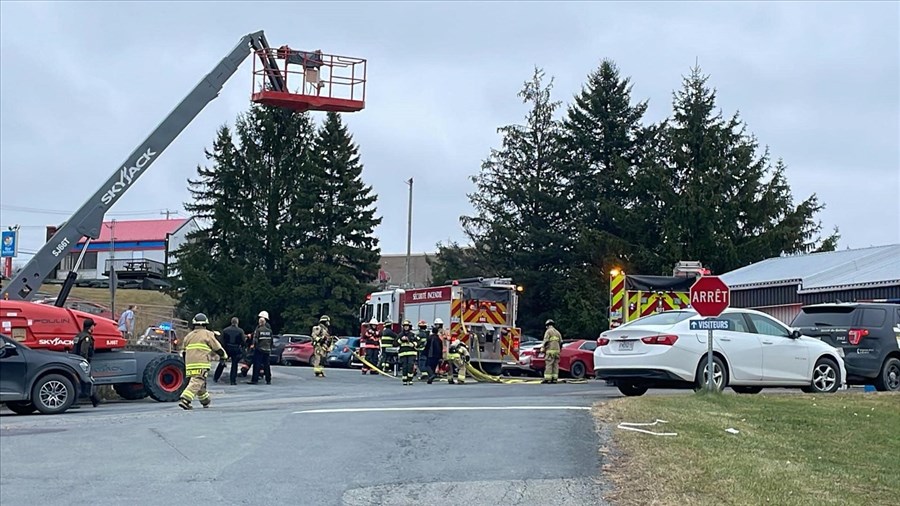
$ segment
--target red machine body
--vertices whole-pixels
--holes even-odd
[[[0,332],[7,335],[33,349],[45,349],[55,351],[65,351],[71,348],[74,338],[81,330],[84,320],[90,318],[96,323],[93,329],[96,351],[124,349],[127,343],[119,331],[117,322],[88,313],[54,305],[12,300],[0,300]]]

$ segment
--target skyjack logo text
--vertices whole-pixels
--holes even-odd
[[[112,185],[102,198],[103,203],[109,205],[118,194],[129,187],[140,172],[149,165],[153,158],[158,153],[149,148],[139,157],[131,167],[123,166],[119,173],[119,180]]]

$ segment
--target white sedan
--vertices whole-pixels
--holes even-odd
[[[843,352],[819,340],[803,336],[764,313],[747,309],[728,309],[718,318],[729,321],[730,331],[714,330],[714,383],[719,391],[729,386],[738,393],[758,393],[765,387],[799,387],[805,392],[828,393],[838,390],[846,381]],[[638,319],[601,334],[594,355],[595,377],[613,382],[622,393],[628,396],[642,395],[650,388],[702,388],[707,379],[708,330],[690,330],[690,320],[704,320],[693,309],[663,312]]]

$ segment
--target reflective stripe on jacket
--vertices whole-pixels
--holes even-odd
[[[411,356],[417,355],[416,348],[418,341],[415,335],[411,332],[403,332],[398,340],[399,350],[398,357]],[[406,341],[402,340],[406,337]]]
[[[211,369],[210,360],[210,354],[214,351],[224,358],[228,358],[226,353],[216,338],[213,332],[207,329],[200,328],[192,331],[184,338],[183,343],[185,370],[188,376],[198,375],[201,371]]]

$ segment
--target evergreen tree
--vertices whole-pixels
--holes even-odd
[[[362,169],[358,149],[338,114],[329,112],[315,137],[314,181],[309,191],[316,194],[316,201],[309,209],[311,235],[305,246],[297,249],[291,254],[294,264],[292,284],[302,286],[300,293],[309,299],[308,314],[297,314],[296,309],[290,312],[293,321],[305,320],[313,324],[322,313],[331,316],[333,330],[348,334],[358,327],[357,309],[363,300],[369,284],[376,279],[380,258],[380,250],[373,231],[381,222],[381,218],[375,216],[376,194],[362,180]]]
[[[725,272],[753,262],[787,253],[805,253],[821,248],[829,249],[837,242],[837,233],[823,240],[820,236],[821,226],[813,217],[824,208],[814,194],[796,206],[785,178],[785,164],[780,160],[772,167],[767,148],[760,153],[757,140],[748,133],[738,114],[726,119],[715,110],[716,92],[707,86],[708,77],[695,67],[674,99],[674,114],[668,128],[669,163],[671,171],[668,182],[673,190],[665,207],[668,211],[663,221],[664,234],[660,247],[662,256],[678,259],[700,259],[716,272]]]
[[[654,131],[643,126],[642,121],[647,108],[647,101],[634,103],[631,96],[632,86],[630,78],[622,77],[616,64],[607,58],[588,77],[587,82],[568,109],[564,123],[564,165],[571,182],[573,220],[570,228],[575,239],[571,270],[564,292],[559,295],[565,302],[567,318],[560,318],[569,330],[582,335],[596,335],[604,326],[609,294],[605,273],[627,256],[641,264],[652,263],[653,256],[648,247],[659,235],[642,211],[644,204],[643,189],[637,185],[642,165],[652,162]]]
[[[309,242],[315,234],[308,226],[312,220],[306,219],[317,200],[316,192],[310,190],[318,180],[312,151],[315,128],[309,115],[270,107],[255,106],[238,118],[235,130],[240,141],[236,149],[227,128],[221,129],[210,158],[215,162],[208,168],[198,167],[198,179],[189,181],[194,202],[185,204],[186,209],[202,218],[205,226],[183,247],[177,263],[183,275],[179,285],[182,295],[182,306],[204,311],[220,325],[235,314],[245,322],[254,322],[259,310],[268,310],[274,331],[302,322],[284,321],[289,309],[307,306],[309,301],[283,296],[300,288],[286,283],[293,264],[287,256],[293,249]]]
[[[230,287],[243,285],[243,267],[240,263],[241,235],[244,231],[241,215],[232,208],[226,195],[243,185],[240,158],[228,127],[224,126],[219,129],[211,151],[205,150],[205,157],[213,163],[211,167],[197,166],[198,179],[188,179],[189,190],[194,200],[185,204],[185,209],[201,222],[201,229],[188,235],[187,240],[176,252],[172,268],[179,273],[173,279],[173,286],[178,294],[182,308],[189,308],[196,312],[203,312],[213,319],[221,319],[232,307],[220,294],[228,292]]]
[[[554,116],[561,103],[551,100],[552,80],[545,85],[543,70],[536,68],[531,79],[524,84],[519,96],[530,108],[524,125],[511,125],[498,129],[502,136],[502,147],[494,150],[482,165],[480,173],[471,178],[478,189],[467,196],[478,214],[460,218],[464,229],[475,248],[476,261],[485,271],[513,277],[517,283],[525,286],[525,292],[519,306],[519,325],[532,330],[543,329],[543,319],[557,316],[559,305],[552,288],[559,285],[568,268],[570,247],[568,183],[560,169],[560,123]]]
[[[426,261],[431,269],[430,285],[442,284],[449,280],[485,276],[486,269],[480,265],[474,248],[470,246],[466,247],[460,245],[453,240],[449,244],[445,245],[441,243],[437,244],[438,253],[433,257],[426,257]]]

